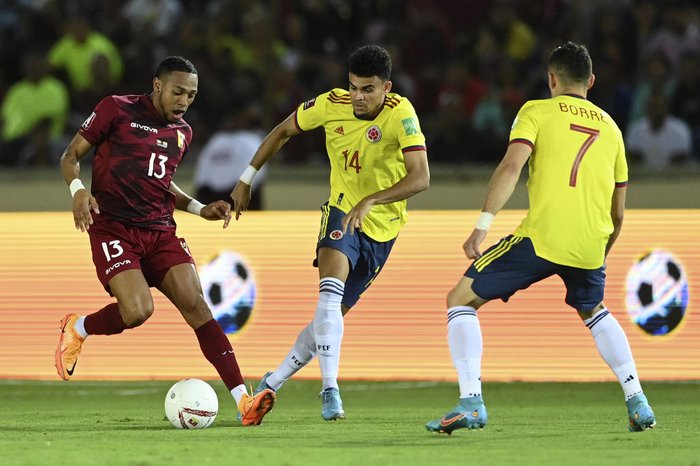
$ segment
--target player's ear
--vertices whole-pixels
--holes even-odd
[[[596,75],[592,74],[591,75],[589,78],[587,86],[587,89],[591,89],[593,86],[595,82],[595,76]]]
[[[160,93],[162,90],[162,82],[159,77],[157,77],[157,76],[153,78],[153,89],[154,93]]]
[[[384,83],[383,87],[385,93],[389,93],[392,87],[392,81],[388,80]]]
[[[552,90],[556,87],[557,83],[557,78],[556,74],[551,71],[548,71],[548,83],[550,90]]]

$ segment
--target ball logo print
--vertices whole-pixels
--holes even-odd
[[[689,291],[686,273],[680,261],[669,252],[657,249],[650,252],[639,259],[629,270],[626,281],[626,306],[631,319],[638,327],[646,333],[653,336],[660,336],[667,335],[674,331],[684,319],[689,300]]]
[[[175,383],[168,392],[165,399],[165,414],[174,427],[181,429],[202,429],[212,425],[218,413],[218,398],[212,387],[204,381],[193,378],[188,378]]]
[[[235,252],[224,250],[207,263],[201,267],[199,273],[204,297],[214,316],[226,334],[235,334],[247,323],[253,310],[256,296],[256,284],[253,271],[241,255]]]

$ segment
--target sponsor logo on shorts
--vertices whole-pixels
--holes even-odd
[[[105,275],[108,275],[115,270],[123,266],[132,264],[131,263],[130,259],[125,259],[127,260],[117,262],[105,270]]]
[[[343,236],[343,232],[340,230],[334,230],[330,232],[329,237],[330,239],[334,240],[338,240],[342,238]]]
[[[369,142],[374,143],[376,143],[380,141],[382,137],[382,134],[380,129],[377,125],[373,125],[367,130],[366,134],[366,138]]]

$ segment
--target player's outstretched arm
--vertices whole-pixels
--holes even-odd
[[[493,174],[488,185],[487,195],[482,210],[482,215],[475,228],[465,242],[463,246],[465,253],[470,260],[481,256],[480,245],[485,238],[491,220],[503,207],[512,194],[518,181],[520,174],[532,151],[529,145],[516,142],[509,145],[505,155]]]
[[[301,133],[295,122],[296,111],[278,125],[267,135],[254,155],[249,166],[241,176],[239,181],[231,192],[231,197],[235,214],[235,219],[238,220],[242,212],[246,211],[251,198],[251,187],[253,178],[259,169],[273,157],[290,138]]]
[[[208,220],[214,221],[217,220],[223,220],[223,228],[227,228],[231,219],[231,207],[229,203],[223,200],[215,201],[207,205],[204,205],[198,201],[192,198],[183,191],[172,181],[168,189],[176,195],[176,208],[179,210],[187,211]]]
[[[80,167],[79,162],[90,150],[93,146],[87,140],[78,133],[74,137],[63,153],[60,160],[60,166],[63,177],[69,188],[73,197],[73,204],[72,208],[75,227],[84,232],[88,230],[93,221],[91,211],[99,214],[99,207],[96,200],[92,195],[84,186],[79,178],[80,172]]]
[[[418,150],[404,155],[404,160],[407,172],[405,176],[394,185],[384,190],[379,191],[364,198],[357,204],[343,217],[342,224],[344,232],[348,231],[352,235],[355,229],[362,231],[362,223],[364,218],[374,205],[381,204],[386,204],[406,199],[429,188],[430,180],[430,174],[426,150]]]

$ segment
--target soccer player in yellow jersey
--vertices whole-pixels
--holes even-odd
[[[318,354],[323,383],[321,416],[326,420],[341,419],[345,416],[337,382],[340,350],[343,333],[343,317],[369,286],[383,267],[401,227],[406,221],[406,199],[429,187],[429,171],[425,141],[415,111],[407,99],[391,92],[391,58],[386,50],[378,46],[368,45],[359,48],[351,54],[349,62],[349,90],[334,89],[304,103],[268,134],[231,194],[237,220],[250,201],[250,186],[254,175],[291,137],[318,127],[324,127],[327,152],[331,164],[330,199],[322,206],[322,218],[315,263],[318,267],[320,282],[318,304],[313,320],[302,330],[289,354],[275,371],[265,374],[256,391],[267,389],[278,390],[287,379],[307,364]]]
[[[460,397],[458,405],[442,418],[427,422],[428,431],[449,433],[458,428],[483,428],[488,420],[482,396],[481,383],[482,338],[476,310],[489,301],[499,298],[505,302],[516,292],[552,275],[559,275],[566,287],[566,303],[575,309],[591,333],[600,354],[619,380],[625,395],[631,431],[639,431],[654,427],[655,418],[641,387],[632,354],[624,331],[603,303],[605,279],[605,258],[621,230],[628,177],[622,134],[609,115],[586,99],[587,91],[595,83],[590,56],[583,45],[568,42],[553,51],[548,64],[548,80],[552,98],[526,102],[513,122],[508,149],[491,179],[483,209],[474,230],[463,245],[467,257],[475,260],[447,297],[448,341],[452,359],[458,374]],[[482,254],[480,248],[492,220],[512,194],[523,166],[529,160],[529,178],[528,185],[530,208],[525,218],[514,234],[502,239]]]

